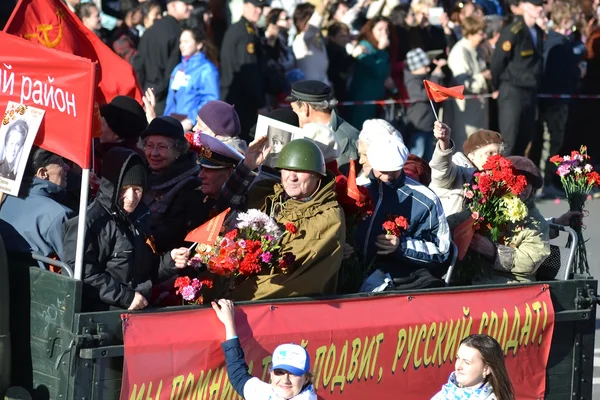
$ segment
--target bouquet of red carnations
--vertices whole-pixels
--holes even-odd
[[[554,163],[558,167],[557,174],[559,175],[569,203],[570,211],[576,211],[583,212],[587,198],[592,188],[599,185],[600,181],[600,176],[589,162],[590,157],[587,155],[587,146],[581,146],[580,151],[572,151],[570,155],[560,156],[556,155],[550,158],[550,162]],[[581,222],[578,218],[574,218],[571,222],[571,227],[576,231],[578,238],[578,248],[575,267],[577,272],[589,274],[589,267],[585,242],[582,232],[583,228]]]
[[[257,275],[263,271],[275,269],[287,274],[295,261],[295,255],[289,252],[282,253],[280,243],[285,234],[297,234],[297,227],[291,223],[286,223],[284,227],[280,227],[273,218],[256,209],[251,209],[244,213],[240,213],[237,218],[237,223],[235,228],[218,237],[214,245],[199,244],[196,249],[196,253],[190,260],[190,265],[194,266],[205,265],[208,271],[225,281],[224,291],[219,298],[228,297],[235,286],[251,276]]]
[[[512,236],[512,233],[521,228],[524,221],[528,214],[528,209],[525,203],[517,196],[527,188],[527,181],[525,176],[518,174],[511,161],[499,155],[493,155],[488,158],[481,171],[475,172],[473,182],[464,185],[466,206],[471,215],[471,219],[465,222],[454,231],[454,240],[458,248],[459,260],[466,256],[464,260],[458,264],[455,279],[460,282],[467,283],[473,278],[482,274],[481,261],[477,255],[467,254],[468,247],[475,232],[487,237],[494,243],[508,245],[507,238]],[[465,224],[469,224],[465,230],[461,227]],[[462,233],[458,236],[457,231]]]

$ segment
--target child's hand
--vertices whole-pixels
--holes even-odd
[[[217,304],[214,300],[211,304],[218,318],[222,322],[226,329],[226,340],[228,340],[235,336],[236,336],[236,331],[234,319],[234,303],[230,300],[224,299],[220,299]]]

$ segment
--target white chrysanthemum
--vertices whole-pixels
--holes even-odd
[[[238,222],[236,226],[239,229],[246,229],[248,228],[259,233],[264,234],[264,233],[276,236],[280,234],[280,230],[276,222],[266,214],[256,209],[250,209],[245,213],[240,213],[237,218]]]

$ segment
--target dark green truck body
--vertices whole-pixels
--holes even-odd
[[[93,313],[80,313],[82,282],[32,266],[15,263],[9,265],[10,277],[10,301],[12,349],[12,386],[18,385],[28,390],[34,399],[76,400],[118,399],[120,394],[123,359],[122,329],[120,316],[122,310]],[[546,399],[559,400],[578,399],[592,400],[596,298],[597,281],[590,279],[575,279],[549,282],[556,321],[547,370],[547,382]],[[419,291],[451,292],[460,288],[449,288]],[[189,309],[177,307],[167,309],[173,311]],[[161,312],[161,310],[149,310],[148,312]]]

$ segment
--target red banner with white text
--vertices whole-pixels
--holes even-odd
[[[8,102],[12,101],[44,109],[45,115],[36,137],[35,144],[69,159],[84,168],[89,168],[91,159],[92,122],[94,110],[95,65],[87,59],[45,48],[18,37],[0,32],[0,113],[3,114]]]
[[[504,349],[508,370],[519,400],[544,398],[547,361],[553,334],[554,316],[549,290],[545,284],[501,289],[406,295],[389,295],[364,298],[281,303],[273,302],[236,307],[236,324],[251,374],[267,381],[271,353],[278,344],[292,342],[304,345],[310,354],[315,386],[320,399],[340,399],[345,400],[399,398],[406,400],[428,400],[439,390],[453,370],[456,353],[461,339],[473,333],[483,333],[493,335]],[[150,314],[123,314],[125,353],[121,399],[239,399],[228,381],[220,344],[224,338],[224,329],[212,309],[204,309]]]

